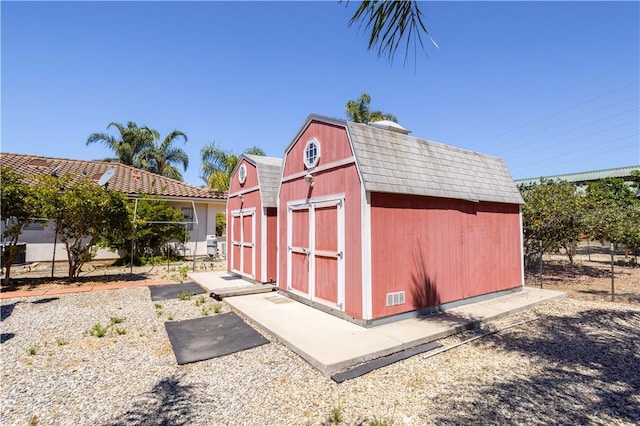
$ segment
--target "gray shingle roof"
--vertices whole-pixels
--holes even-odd
[[[257,171],[262,203],[264,207],[277,207],[277,198],[280,181],[283,160],[278,158],[245,154],[242,156],[256,166]]]
[[[523,204],[523,200],[517,187],[503,160],[499,158],[379,128],[369,125],[315,115],[310,115],[302,129],[313,120],[343,126],[347,128],[366,191],[396,193],[440,197],[476,201],[484,201],[517,204]]]

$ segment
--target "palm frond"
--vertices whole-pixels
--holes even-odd
[[[424,51],[423,35],[429,38],[432,44],[437,48],[437,44],[431,36],[422,19],[422,12],[417,1],[413,0],[394,1],[382,0],[366,0],[361,3],[348,23],[350,27],[357,23],[360,30],[370,31],[368,46],[368,50],[377,49],[378,57],[386,57],[392,62],[402,41],[406,38],[404,64],[406,64],[412,43],[414,47],[414,58],[416,54],[417,44]]]

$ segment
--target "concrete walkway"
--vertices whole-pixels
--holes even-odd
[[[565,297],[565,293],[526,287],[521,291],[503,296],[453,308],[443,313],[397,321],[369,328],[365,328],[291,299],[279,293],[266,293],[224,298],[224,301],[247,318],[272,335],[323,373],[330,375],[358,364],[388,355],[451,335],[480,324],[499,319],[528,309],[536,305]],[[232,285],[247,286],[256,286],[224,272],[190,273],[190,278],[211,290]]]

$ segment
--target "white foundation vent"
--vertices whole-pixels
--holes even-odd
[[[386,306],[388,307],[393,306],[400,305],[405,303],[405,291],[400,291],[402,292],[387,293],[386,298]]]

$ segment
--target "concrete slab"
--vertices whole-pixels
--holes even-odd
[[[250,320],[267,331],[312,365],[325,374],[330,375],[347,368],[451,335],[473,326],[519,312],[539,304],[565,297],[563,292],[526,288],[522,291],[455,308],[443,313],[393,322],[370,328],[365,328],[291,299],[279,293],[268,293],[226,298],[226,302]]]
[[[479,325],[521,312],[539,304],[566,297],[565,293],[557,291],[537,289],[528,287],[520,291],[470,304],[457,307],[444,312],[421,317],[412,318],[381,325],[373,328],[377,332],[384,335],[409,345],[419,344],[439,339]]]
[[[190,279],[211,291],[218,289],[233,287],[249,287],[257,285],[247,281],[237,275],[231,274],[225,271],[211,271],[209,272],[191,272],[187,274]]]

